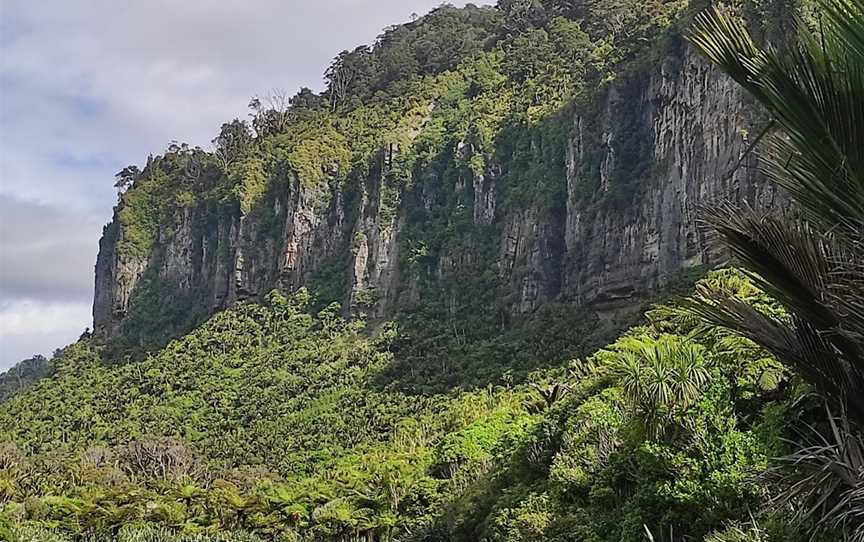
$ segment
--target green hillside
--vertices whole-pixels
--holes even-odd
[[[864,87],[864,4],[842,0],[814,12],[812,3],[780,0],[730,2],[696,20],[708,2],[680,0],[501,0],[496,7],[440,7],[415,21],[387,29],[374,44],[341,53],[326,72],[327,89],[252,99],[250,120],[224,123],[211,152],[179,143],[118,174],[119,198],[113,222],[105,228],[96,269],[95,329],[48,360],[33,359],[0,377],[0,540],[15,542],[861,542],[864,538],[864,400],[862,239]],[[671,202],[703,194],[741,197],[705,214],[715,233],[689,230],[697,216],[661,221]],[[698,149],[676,165],[667,158],[689,152],[670,130],[647,133],[661,108]],[[618,276],[607,261],[588,261],[588,256],[628,250],[640,257]],[[764,136],[766,176],[738,175]],[[696,133],[686,131],[693,109],[706,114]],[[711,170],[692,180],[682,164]],[[733,76],[728,79],[698,55],[697,49]],[[743,269],[699,265],[728,259]],[[729,104],[694,103],[716,94]],[[768,194],[768,211],[752,210]]]
[[[797,392],[789,394],[786,370],[752,343],[724,332],[704,330],[675,306],[661,305],[649,311],[646,321],[591,357],[531,373],[528,384],[511,385],[506,377],[484,389],[425,395],[406,394],[390,384],[399,330],[388,327],[369,337],[360,322],[343,320],[334,307],[309,315],[307,294],[303,291],[289,298],[273,293],[266,305],[246,304],[215,316],[196,331],[137,364],[105,365],[91,340],[72,345],[55,362],[56,374],[6,402],[0,412],[0,486],[7,527],[25,540],[30,527],[56,528],[60,540],[94,531],[123,533],[120,540],[145,540],[146,525],[186,533],[245,531],[266,540],[598,540],[640,540],[645,528],[701,535],[747,525],[770,494],[770,487],[752,477],[767,470],[768,458],[779,453]],[[737,274],[714,273],[702,284],[734,288],[740,297],[767,310],[779,310]],[[792,540],[781,515],[763,520],[762,527],[777,540]],[[672,375],[656,364],[675,360]]]

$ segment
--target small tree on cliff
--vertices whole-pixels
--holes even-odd
[[[134,165],[128,165],[115,175],[115,182],[114,186],[120,193],[130,188],[139,177],[140,177],[141,173],[140,169]]]
[[[212,141],[215,148],[214,155],[223,171],[227,172],[230,166],[245,154],[251,146],[253,141],[253,137],[247,122],[236,119],[230,123],[224,123],[221,128],[219,136]]]

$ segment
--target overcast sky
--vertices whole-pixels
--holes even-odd
[[[409,20],[413,13],[423,14],[441,3],[437,0],[0,0],[0,371],[33,354],[50,352],[75,340],[92,322],[93,271],[101,228],[109,220],[116,198],[112,175],[127,164],[141,164],[149,153],[161,152],[172,139],[207,148],[223,121],[246,117],[249,98],[276,89],[321,88],[321,75],[332,57],[342,50],[373,41],[385,26]]]

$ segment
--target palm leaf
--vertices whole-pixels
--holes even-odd
[[[782,483],[787,489],[776,494],[772,502],[774,506],[795,510],[800,518],[812,522],[814,533],[835,530],[850,534],[849,540],[860,542],[864,541],[864,467],[864,439],[852,430],[849,418],[843,413],[835,417],[828,408],[827,422],[823,428],[807,424],[798,431],[798,447],[795,452],[779,459],[779,464],[767,474],[768,478]]]
[[[727,204],[706,212],[706,220],[758,285],[788,309],[788,318],[766,313],[728,292],[702,288],[687,304],[689,309],[707,322],[734,330],[766,349],[807,379],[823,397],[849,411],[840,424],[829,412],[829,436],[814,430],[795,454],[785,460],[786,472],[793,473],[779,499],[801,511],[802,518],[815,520],[814,533],[837,528],[858,542],[864,541],[864,441],[850,428],[849,418],[864,428],[864,285],[864,0],[820,0],[821,16],[817,32],[798,22],[799,34],[784,50],[756,46],[743,22],[715,8],[702,13],[696,19],[690,39],[696,48],[750,92],[768,112],[779,130],[769,136],[762,161],[767,177],[790,194],[797,214],[768,214]]]
[[[693,45],[746,89],[767,109],[782,130],[771,136],[765,160],[766,172],[772,180],[789,191],[811,221],[831,227],[841,224],[855,228],[864,225],[864,94],[864,64],[858,56],[842,53],[856,33],[836,31],[815,36],[800,22],[801,36],[796,45],[783,51],[772,48],[760,49],[750,36],[743,22],[715,8],[697,16],[689,38]],[[864,28],[859,19],[856,29]]]
[[[829,21],[828,28],[836,39],[847,47],[849,52],[855,54],[860,58],[864,60],[864,27],[856,22],[864,19],[864,0],[829,1],[821,0],[819,5],[825,17]]]

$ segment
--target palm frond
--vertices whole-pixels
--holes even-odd
[[[703,219],[717,234],[749,271],[756,284],[785,305],[790,306],[827,328],[836,325],[838,319],[826,309],[822,302],[822,293],[825,289],[825,277],[828,267],[825,257],[830,249],[818,236],[814,236],[808,225],[782,216],[776,216],[746,207],[740,208],[727,204],[703,211]]]
[[[839,42],[847,46],[850,52],[864,59],[864,27],[855,23],[864,19],[864,0],[848,0],[838,1],[820,0],[819,6],[829,22],[828,27]]]
[[[841,403],[845,401],[857,420],[864,420],[864,400],[856,390],[864,389],[864,381],[858,373],[849,369],[844,363],[839,363],[833,346],[819,333],[799,318],[791,322],[785,322],[764,314],[745,302],[707,292],[701,293],[682,303],[710,324],[728,328],[738,332],[782,360],[816,388],[823,395]]]
[[[864,400],[858,399],[856,390],[864,389],[864,362],[862,304],[864,296],[864,252],[857,252],[831,234],[820,234],[807,223],[786,215],[772,215],[747,208],[739,209],[727,204],[705,212],[705,219],[746,269],[753,282],[788,309],[791,315],[787,320],[769,317],[728,292],[709,290],[704,286],[685,306],[710,323],[737,331],[772,353],[814,384],[819,391],[837,400],[853,400],[861,406],[850,407],[855,418],[864,423]]]
[[[686,411],[700,398],[709,381],[709,372],[703,359],[702,347],[672,335],[662,335],[656,339],[645,336],[635,338],[622,344],[609,361],[608,369],[619,385],[637,420],[650,438],[657,438],[665,432],[676,416]]]
[[[847,41],[864,32],[864,18],[859,18],[846,33],[835,27],[834,18],[829,19],[833,31],[816,36],[800,23],[801,38],[787,50],[757,47],[742,21],[714,7],[699,15],[688,38],[705,56],[736,80],[762,104],[781,128],[781,132],[772,136],[765,159],[766,171],[771,179],[790,192],[810,220],[830,228],[840,225],[858,228],[864,225],[864,63],[855,55],[841,54]],[[838,12],[849,14],[854,7],[842,7],[846,0],[835,0]]]
[[[853,541],[864,542],[864,440],[851,428],[849,418],[864,428],[864,194],[864,0],[819,0],[821,14],[817,31],[799,22],[799,33],[784,50],[757,47],[742,21],[714,7],[698,16],[690,36],[693,45],[752,94],[768,112],[780,130],[772,134],[762,157],[763,169],[769,179],[787,191],[801,216],[762,213],[728,204],[706,212],[706,220],[748,272],[753,281],[787,308],[788,315],[769,314],[726,291],[701,289],[685,305],[708,323],[734,330],[766,349],[809,381],[823,397],[845,410],[841,423],[828,412],[828,434],[811,428],[810,439],[802,435],[803,447],[784,460],[785,472],[793,473],[779,499],[799,511],[805,520],[814,520],[813,535],[833,529],[850,534]]]
[[[763,95],[762,102],[783,130],[769,138],[768,152],[763,154],[768,177],[787,190],[806,213],[809,219],[830,228],[839,225],[857,228],[864,224],[864,118],[864,65],[852,61],[847,57],[831,58],[821,48],[825,42],[812,37],[803,41],[805,45],[782,54],[774,52],[767,54],[759,80]]]
[[[777,466],[768,473],[769,478],[781,483],[787,489],[777,493],[773,500],[772,505],[796,511],[801,520],[811,522],[815,533],[830,531],[847,533],[853,542],[864,542],[864,440],[860,434],[853,431],[848,417],[843,413],[836,417],[828,408],[826,422],[823,427],[808,425],[798,431],[798,448],[792,454],[779,458]]]
[[[758,81],[761,66],[765,61],[764,52],[759,48],[742,22],[715,7],[697,16],[692,26],[688,39],[709,61],[718,66],[761,101],[764,99]]]

